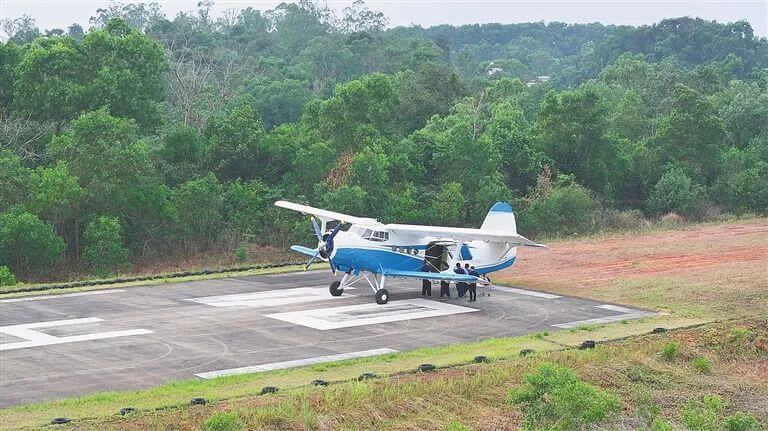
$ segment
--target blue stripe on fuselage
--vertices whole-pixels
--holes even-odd
[[[395,252],[388,248],[369,248],[349,247],[347,248],[337,248],[332,260],[335,266],[340,270],[345,272],[353,269],[380,273],[384,268],[405,271],[421,271],[424,264],[424,258],[421,256],[416,256]],[[489,266],[478,266],[476,269],[478,273],[485,274],[501,270],[506,268],[515,263],[516,255],[506,260]]]

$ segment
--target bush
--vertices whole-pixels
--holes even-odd
[[[658,215],[674,212],[687,217],[692,217],[698,214],[701,205],[705,199],[705,192],[704,187],[694,182],[686,173],[679,169],[673,168],[665,173],[653,188],[650,194],[647,204],[649,211]]]
[[[105,276],[115,271],[127,263],[127,251],[123,244],[123,238],[122,227],[119,221],[116,217],[101,216],[87,225],[84,235],[84,239],[85,245],[83,253],[83,258],[97,275]]]
[[[692,364],[694,368],[699,372],[703,374],[711,374],[712,371],[711,362],[707,357],[703,356],[698,356],[693,359]]]
[[[599,228],[600,214],[600,207],[589,190],[576,183],[571,182],[566,176],[565,180],[559,181],[543,193],[530,198],[522,208],[519,220],[523,230],[534,234],[567,235],[593,232]]]
[[[35,215],[19,209],[16,209],[0,214],[0,262],[7,263],[11,270],[17,274],[41,273],[49,270],[53,265],[59,261],[66,247],[64,240],[54,232],[53,227]]]
[[[237,248],[235,252],[235,258],[237,262],[242,262],[240,263],[247,261],[248,257],[248,250],[247,243],[245,242],[241,242]]]
[[[529,429],[545,428],[552,430],[565,430],[582,429],[605,420],[609,418],[620,410],[620,402],[616,395],[583,382],[575,372],[568,368],[549,363],[540,364],[536,372],[525,374],[523,386],[510,390],[510,403],[521,405],[524,416],[524,428]]]
[[[721,427],[719,416],[725,408],[725,402],[719,397],[715,395],[706,395],[699,401],[689,401],[682,409],[682,420],[684,425],[692,431],[719,431]]]
[[[18,282],[16,278],[8,266],[0,266],[0,286],[11,286],[17,284]]]
[[[204,423],[202,427],[204,431],[240,431],[245,429],[245,424],[240,418],[237,412],[217,412],[210,416]]]
[[[663,358],[670,361],[675,359],[679,353],[679,345],[676,341],[672,340],[667,343],[662,350],[661,354]]]
[[[651,431],[675,431],[675,429],[672,425],[668,423],[663,420],[657,418],[652,421],[650,428]]]
[[[724,422],[726,431],[759,431],[759,425],[756,418],[749,414],[742,412],[737,412],[732,415],[725,418]]]
[[[632,209],[628,210],[606,209],[602,215],[602,226],[610,228],[624,230],[633,230],[647,227],[651,224],[646,220],[641,211]]]

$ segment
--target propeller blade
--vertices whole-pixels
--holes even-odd
[[[313,228],[317,238],[318,238],[318,241],[322,241],[322,233],[320,227],[317,222],[317,220],[313,217],[312,216],[311,220]]]
[[[319,255],[320,253],[320,251],[318,250],[315,255],[310,258],[307,263],[305,267],[305,271],[308,270],[315,261]]]

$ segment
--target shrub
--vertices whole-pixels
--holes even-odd
[[[545,428],[553,430],[568,430],[584,428],[607,419],[620,410],[620,404],[617,396],[582,381],[577,374],[568,368],[549,363],[540,364],[536,371],[525,375],[523,386],[510,390],[510,403],[521,405],[524,416],[524,425],[526,429],[534,429]]]
[[[204,423],[202,427],[204,431],[240,431],[245,429],[245,424],[240,418],[237,412],[217,412],[210,416]]]
[[[66,247],[64,240],[54,232],[53,226],[42,220],[37,216],[19,209],[15,209],[4,213],[0,214],[0,262],[6,263],[14,273],[23,275],[33,272],[39,273],[49,270],[61,257]]]
[[[673,168],[665,173],[653,188],[650,194],[647,204],[648,208],[651,212],[659,215],[671,212],[675,212],[684,216],[689,217],[695,216],[704,200],[705,195],[703,186],[695,183],[686,173],[679,169]]]
[[[742,412],[737,412],[732,415],[725,418],[724,421],[726,431],[759,431],[759,425],[756,418],[749,414]]]
[[[650,428],[651,431],[675,431],[675,429],[672,425],[668,423],[663,420],[657,418],[652,421]]]
[[[712,371],[711,362],[707,357],[703,356],[698,356],[693,359],[692,364],[694,368],[699,372],[703,374],[711,374]]]
[[[89,223],[86,228],[84,235],[84,239],[85,245],[83,253],[84,261],[88,263],[94,272],[99,275],[105,276],[115,271],[127,263],[127,250],[123,244],[123,236],[122,227],[119,221],[116,217],[101,216]]]
[[[676,341],[672,340],[666,344],[662,350],[661,354],[664,359],[669,360],[674,360],[678,356],[679,352],[679,345]]]
[[[247,243],[245,242],[241,242],[237,248],[235,252],[235,258],[237,262],[243,262],[247,261],[248,257],[248,250]]]
[[[0,266],[0,286],[11,286],[17,284],[18,282],[16,278],[8,266]]]
[[[529,198],[526,204],[522,207],[519,219],[525,231],[541,234],[567,235],[593,232],[598,229],[600,218],[600,207],[590,191],[577,183],[571,182],[567,179],[559,181],[547,190]]]
[[[705,395],[700,401],[696,400],[686,403],[682,409],[682,420],[684,425],[692,431],[719,431],[721,427],[719,416],[725,408],[725,402],[719,397],[715,395]]]
[[[452,421],[446,425],[445,430],[446,431],[470,431],[472,430],[468,427],[457,421]]]

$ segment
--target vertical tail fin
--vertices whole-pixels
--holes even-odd
[[[505,202],[497,202],[492,207],[486,217],[480,229],[494,230],[495,231],[517,233],[515,217],[511,205]]]

